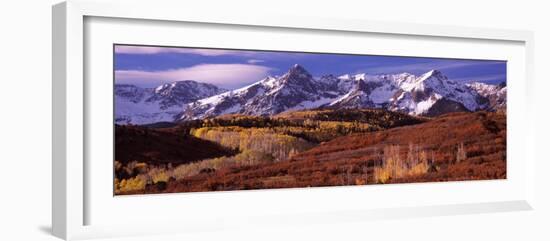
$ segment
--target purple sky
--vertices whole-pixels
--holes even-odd
[[[419,75],[433,69],[438,69],[450,78],[463,82],[477,81],[494,84],[506,81],[506,61],[472,60],[408,57],[360,55],[332,54],[258,51],[164,47],[115,45],[115,83],[133,84],[144,87],[154,87],[164,83],[182,80],[195,80],[201,82],[211,83],[227,89],[237,88],[257,81],[269,75],[283,75],[293,64],[299,64],[303,66],[314,76],[329,74],[337,75],[358,73],[379,74],[385,73],[389,74],[407,72]]]

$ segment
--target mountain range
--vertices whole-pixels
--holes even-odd
[[[143,124],[177,120],[181,115],[183,106],[194,101],[222,93],[228,91],[214,85],[188,80],[161,85],[156,88],[142,88],[134,85],[124,84],[115,84],[114,90],[115,100],[115,123],[122,124]]]
[[[162,85],[156,88],[143,88],[126,84],[115,84],[115,124],[145,124],[165,121],[170,122],[214,117],[226,114],[238,114],[260,116],[269,116],[289,111],[318,108],[381,108],[416,115],[434,116],[450,112],[486,110],[491,111],[506,110],[506,92],[507,88],[505,84],[493,85],[472,81],[466,84],[447,78],[441,71],[433,70],[418,76],[409,73],[370,75],[364,73],[338,76],[326,75],[316,78],[301,66],[296,64],[283,75],[274,77],[270,76],[242,88],[231,90],[226,90],[213,85],[190,80],[181,81]]]

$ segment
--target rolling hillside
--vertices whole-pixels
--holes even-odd
[[[227,155],[233,155],[234,152],[215,143],[206,140],[200,139],[190,135],[183,130],[176,128],[161,128],[157,129],[135,126],[121,126],[117,125],[115,128],[115,160],[124,164],[133,161],[143,162],[149,164],[165,164],[169,163],[176,164],[188,163],[199,160]]]
[[[492,112],[477,112],[475,113],[458,113],[444,115],[423,123],[399,127],[375,132],[357,133],[339,137],[320,144],[315,147],[293,155],[287,161],[263,162],[253,165],[230,165],[165,183],[161,189],[147,189],[146,193],[256,189],[373,184],[390,183],[501,179],[506,177],[506,115]]]

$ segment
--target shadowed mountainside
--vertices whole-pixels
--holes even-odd
[[[187,130],[175,128],[154,129],[145,127],[133,126],[125,126],[115,125],[115,160],[124,163],[135,161],[144,162],[148,164],[155,164],[168,163],[177,164],[188,163],[204,159],[229,155],[233,155],[234,151],[225,148],[216,143],[209,141],[197,138],[188,134]]]

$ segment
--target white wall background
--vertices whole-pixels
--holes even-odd
[[[116,239],[121,240],[218,240],[222,239],[257,240],[413,240],[550,240],[549,226],[550,216],[550,179],[545,170],[550,170],[550,159],[543,155],[550,135],[548,126],[549,97],[546,90],[550,90],[550,57],[550,17],[546,1],[528,0],[509,2],[498,0],[464,0],[458,1],[414,0],[354,1],[349,0],[323,1],[274,0],[270,1],[220,0],[216,2],[206,1],[199,5],[212,7],[209,14],[237,14],[241,11],[262,11],[301,16],[325,16],[345,18],[485,27],[534,30],[535,34],[536,105],[537,113],[537,150],[538,154],[536,211],[527,212],[469,215],[329,225],[307,225],[279,230],[227,230],[217,233],[203,233],[173,237],[149,237]],[[20,0],[3,3],[0,9],[0,193],[0,240],[57,240],[50,234],[51,204],[51,21],[51,5],[59,2],[51,0]]]

